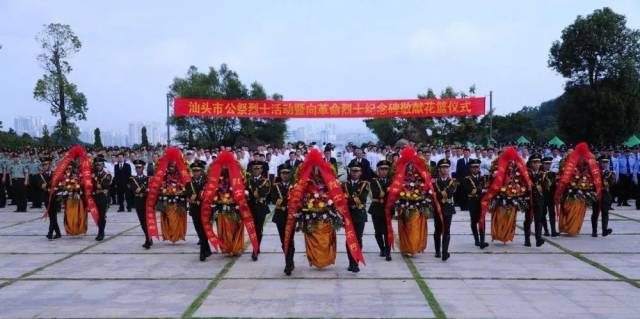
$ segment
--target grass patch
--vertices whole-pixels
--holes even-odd
[[[435,318],[442,319],[447,318],[442,308],[438,302],[430,288],[428,286],[424,279],[417,269],[412,259],[404,256],[403,257],[410,271],[418,285],[422,293],[427,301],[435,316]]]

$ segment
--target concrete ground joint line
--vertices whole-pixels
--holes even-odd
[[[637,288],[640,288],[640,283],[621,274],[593,260],[583,255],[582,253],[574,251],[559,244],[552,240],[548,238],[544,240],[551,245],[563,251],[567,254],[572,256],[577,259],[597,269],[604,272],[625,282]],[[518,224],[517,227],[523,230],[524,228]]]
[[[111,240],[121,235],[126,232],[134,229],[140,226],[138,225],[129,228],[124,230],[116,234],[101,241],[96,242],[89,245],[77,251],[70,253],[67,255],[44,265],[36,268],[0,285],[0,289],[4,288],[11,285],[16,282],[31,276],[49,267],[81,254],[86,251]]]
[[[37,219],[42,219],[42,217],[37,217],[35,218],[23,221],[18,222],[14,224],[4,226],[0,227],[0,230],[9,228],[20,225],[28,223],[35,221],[39,220]]]
[[[206,299],[217,286],[219,283],[233,266],[240,256],[234,256],[231,260],[226,263],[223,267],[209,283],[205,289],[196,297],[182,315],[181,318],[192,318],[196,311],[199,309]],[[249,246],[249,242],[245,245],[245,249]]]

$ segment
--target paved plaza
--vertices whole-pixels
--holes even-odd
[[[54,241],[46,240],[47,221],[40,219],[41,212],[14,213],[11,207],[0,210],[0,318],[28,318],[227,317],[252,317],[263,318],[286,317],[432,318],[640,318],[640,212],[628,207],[616,208],[612,213],[610,225],[614,231],[613,236],[592,238],[589,219],[584,223],[581,236],[549,238],[547,244],[539,248],[523,248],[522,232],[519,228],[514,242],[509,244],[493,243],[482,252],[473,245],[466,211],[456,214],[452,228],[452,258],[445,263],[433,257],[432,238],[430,233],[427,252],[414,258],[404,258],[396,252],[391,263],[378,256],[371,222],[366,224],[364,250],[367,263],[358,274],[348,272],[343,236],[339,238],[337,264],[324,270],[311,269],[306,261],[302,234],[296,234],[296,268],[291,278],[283,274],[284,261],[275,224],[266,224],[260,259],[253,263],[248,253],[236,259],[215,254],[203,263],[198,260],[197,236],[190,224],[187,241],[174,244],[157,241],[150,251],[142,249],[143,237],[135,213],[116,213],[114,206],[109,210],[106,240],[95,242],[96,226],[90,222],[88,235],[75,237],[66,236]],[[430,220],[429,231],[434,230]]]

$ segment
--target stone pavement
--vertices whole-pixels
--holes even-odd
[[[134,213],[118,213],[112,208],[108,215],[107,236],[103,243],[94,241],[96,227],[90,222],[88,235],[49,241],[45,238],[47,222],[39,219],[41,212],[13,213],[14,206],[0,210],[0,318],[40,317],[44,318],[207,317],[267,317],[452,318],[640,318],[640,212],[627,207],[612,211],[611,226],[615,233],[609,237],[590,238],[589,211],[580,236],[552,238],[541,248],[523,248],[522,230],[518,230],[515,242],[505,245],[496,242],[482,252],[474,246],[468,223],[468,213],[460,212],[455,216],[452,228],[452,258],[445,263],[433,257],[431,235],[427,252],[414,258],[404,258],[395,252],[391,263],[378,257],[371,222],[366,224],[364,250],[368,264],[357,274],[348,273],[343,235],[339,237],[337,265],[321,270],[310,268],[307,263],[301,234],[296,234],[296,268],[291,278],[283,275],[283,260],[275,224],[266,224],[260,261],[252,262],[248,253],[236,259],[215,254],[204,263],[198,260],[197,237],[190,226],[188,240],[174,244],[157,241],[151,250],[142,249],[143,237]]]

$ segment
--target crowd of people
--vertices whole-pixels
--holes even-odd
[[[434,146],[409,143],[401,146],[347,145],[343,148],[312,143],[308,145],[259,146],[251,150],[247,147],[222,147],[210,149],[144,148],[59,149],[4,150],[0,155],[0,207],[16,205],[16,212],[25,212],[29,209],[45,210],[51,222],[47,236],[51,240],[61,237],[56,215],[63,212],[65,232],[70,235],[86,234],[89,212],[98,226],[98,241],[103,240],[108,207],[115,204],[120,212],[136,210],[145,237],[144,248],[151,249],[153,237],[158,235],[155,214],[159,210],[163,240],[174,242],[186,239],[187,215],[191,215],[198,235],[202,262],[211,255],[210,243],[229,255],[240,255],[244,249],[244,229],[248,234],[253,248],[252,259],[258,260],[265,218],[273,212],[272,221],[276,223],[285,255],[285,274],[293,272],[293,232],[304,232],[307,257],[311,265],[322,268],[335,263],[336,230],[345,228],[350,271],[359,272],[364,225],[371,216],[381,257],[390,260],[394,240],[392,219],[396,220],[401,253],[411,255],[424,252],[427,240],[427,220],[432,217],[435,230],[433,234],[435,256],[445,261],[449,258],[450,229],[452,216],[458,211],[469,211],[474,244],[482,250],[489,245],[485,240],[484,215],[491,212],[491,239],[507,243],[514,238],[517,210],[524,213],[525,246],[530,246],[531,225],[534,225],[535,246],[544,245],[544,236],[557,236],[562,232],[573,236],[579,233],[587,206],[593,207],[592,236],[597,237],[598,216],[602,216],[602,237],[612,233],[608,225],[608,212],[614,205],[629,206],[629,199],[638,197],[638,176],[640,172],[640,149],[624,147],[552,146],[486,147]]]

